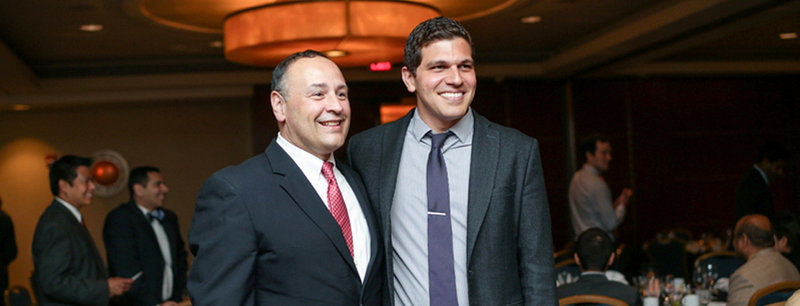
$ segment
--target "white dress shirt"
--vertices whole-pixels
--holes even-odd
[[[82,223],[82,216],[78,209],[72,205],[63,200],[58,197],[55,197],[55,200],[64,206],[75,216],[79,223]]]
[[[162,224],[158,220],[154,219],[149,222],[154,231],[165,263],[163,272],[162,293],[162,300],[167,300],[172,296],[173,290],[173,279],[172,261],[168,238]],[[147,218],[149,218],[148,214],[151,212],[137,203],[137,206],[145,216]]]
[[[332,154],[327,161],[334,164],[333,171],[347,210],[350,221],[353,244],[353,250],[354,262],[360,277],[363,283],[366,274],[366,270],[369,263],[371,247],[370,245],[371,239],[367,224],[366,219],[357,198],[347,180],[337,168],[335,159]],[[329,208],[328,198],[327,196],[328,184],[327,180],[322,173],[322,169],[324,161],[289,142],[278,133],[276,143],[289,155],[311,184],[328,210]]]

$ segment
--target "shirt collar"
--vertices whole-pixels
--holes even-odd
[[[323,161],[316,156],[296,146],[281,136],[279,131],[276,142],[290,157],[304,174],[308,178],[312,178],[322,176],[322,171]],[[332,153],[327,161],[333,163],[334,167],[336,166],[335,158],[334,158]]]
[[[80,224],[82,221],[82,216],[78,209],[72,205],[68,203],[62,199],[58,197],[55,197],[55,200],[67,208],[75,217],[78,221]]]
[[[136,204],[136,205],[142,213],[146,216],[151,212],[148,209],[137,203]]]
[[[767,253],[778,252],[776,251],[775,251],[773,247],[767,247],[758,251],[749,257],[747,261],[752,260],[757,257]]]
[[[759,168],[756,164],[753,164],[753,166],[760,174],[763,178],[768,185],[769,183],[769,181],[767,176],[763,170]]]
[[[448,130],[453,132],[457,139],[459,141],[465,144],[471,143],[472,137],[474,130],[474,118],[470,107],[465,115],[452,127]],[[427,132],[433,130],[420,118],[416,108],[409,124],[409,129],[411,132],[413,137],[418,141],[422,141],[427,133]]]
[[[590,275],[592,275],[605,276],[605,272],[597,271],[585,271],[581,273],[581,276]]]
[[[583,167],[584,170],[594,175],[599,177],[600,176],[600,172],[593,166],[588,164],[584,164]]]

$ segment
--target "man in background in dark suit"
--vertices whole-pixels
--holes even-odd
[[[416,93],[417,107],[400,120],[370,129],[351,138],[348,153],[350,163],[365,181],[370,200],[382,225],[387,261],[388,281],[395,305],[415,306],[472,305],[556,305],[554,266],[550,220],[538,142],[516,130],[492,123],[469,108],[477,86],[471,39],[464,26],[451,19],[439,17],[422,22],[410,33],[406,46],[402,78],[409,92]]]
[[[188,285],[193,306],[239,305],[244,306],[334,306],[381,305],[383,281],[383,254],[377,222],[372,214],[362,182],[354,171],[334,158],[333,152],[343,145],[350,125],[350,109],[347,86],[339,68],[322,53],[309,50],[291,55],[277,66],[273,72],[270,102],[280,131],[265,152],[242,163],[216,172],[206,181],[199,193],[189,234],[190,249],[196,257],[191,268]]]
[[[131,201],[122,204],[110,212],[106,217],[103,232],[103,237],[106,247],[110,275],[115,276],[132,277],[142,272],[125,295],[128,304],[135,306],[174,306],[183,298],[182,294],[186,286],[187,260],[187,252],[180,233],[177,217],[175,213],[163,208],[164,202],[168,189],[158,168],[146,166],[134,168],[130,173],[128,183]]]
[[[35,230],[32,245],[32,250],[39,305],[80,305],[103,306],[108,305],[110,298],[119,296],[130,289],[133,280],[129,278],[112,277],[108,278],[105,265],[79,211],[83,207],[91,205],[93,193],[95,188],[89,168],[91,164],[91,159],[67,155],[57,160],[51,167],[49,172],[50,188],[55,198],[51,204],[40,217]]]
[[[576,242],[574,257],[582,272],[578,281],[557,287],[557,294],[559,299],[576,295],[584,295],[588,294],[606,296],[622,300],[631,305],[641,305],[641,299],[636,288],[619,282],[609,280],[604,273],[615,259],[614,249],[612,239],[602,228],[591,228],[580,234]]]
[[[0,264],[2,264],[2,270],[0,270],[0,288],[4,292],[9,286],[9,280],[8,267],[11,261],[12,261],[16,258],[18,251],[16,243],[14,228],[12,220],[4,211],[0,210]],[[0,306],[4,305],[5,300],[3,298],[0,302]],[[2,199],[0,196],[0,208],[2,208]]]
[[[786,163],[790,158],[790,153],[783,145],[776,142],[769,142],[762,147],[759,152],[756,161],[753,165],[743,176],[739,182],[735,195],[734,202],[734,218],[736,222],[746,215],[755,214],[765,215],[768,219],[773,220],[775,213],[772,191],[770,187],[770,182],[778,177],[783,175],[783,169]]]

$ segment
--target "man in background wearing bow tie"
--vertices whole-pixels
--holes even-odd
[[[137,278],[120,304],[138,306],[174,305],[182,299],[182,294],[186,286],[187,262],[187,252],[179,230],[176,214],[161,207],[168,190],[157,167],[137,167],[131,171],[128,183],[131,200],[118,206],[107,215],[103,231],[103,237],[106,247],[110,275]]]

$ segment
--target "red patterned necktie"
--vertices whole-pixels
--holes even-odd
[[[329,162],[325,162],[322,169],[322,173],[328,182],[328,188],[327,193],[329,205],[329,210],[341,228],[344,237],[351,255],[353,257],[353,242],[350,222],[348,213],[346,207],[333,171],[333,163]]]

